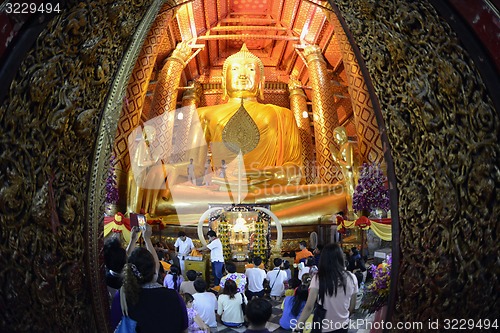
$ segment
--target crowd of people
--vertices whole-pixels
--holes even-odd
[[[246,332],[268,332],[265,326],[272,314],[272,306],[266,295],[274,301],[282,302],[282,316],[279,323],[283,329],[301,332],[314,328],[318,307],[324,309],[323,316],[331,324],[331,328],[322,332],[346,332],[350,314],[354,311],[360,278],[350,271],[366,271],[362,258],[353,247],[347,261],[339,244],[320,246],[311,253],[303,242],[293,267],[298,269],[292,274],[289,261],[277,257],[272,261],[274,267],[266,272],[260,257],[254,257],[252,263],[246,266],[245,273],[238,273],[235,263],[228,261],[224,263],[225,276],[217,271],[216,288],[211,288],[198,272],[190,270],[185,273],[187,280],[183,278],[180,265],[160,257],[151,242],[151,228],[149,224],[143,234],[145,247],[135,247],[140,230],[133,228],[130,243],[126,250],[114,239],[107,240],[105,248],[106,279],[111,298],[111,326],[114,330],[125,316],[136,322],[136,330],[143,332],[163,332],[168,324],[168,332],[194,332],[198,333],[215,331],[219,323],[232,328],[247,326]],[[217,250],[217,246],[210,246],[217,236],[211,231],[211,242],[204,248]],[[182,248],[183,258],[187,250]],[[187,242],[184,233],[182,241]],[[180,246],[176,243],[177,252]]]

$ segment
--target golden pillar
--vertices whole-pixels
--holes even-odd
[[[122,207],[126,206],[127,193],[128,189],[128,173],[130,169],[130,161],[129,150],[127,139],[131,132],[139,125],[142,114],[147,91],[157,57],[162,47],[168,39],[168,26],[175,13],[173,10],[167,10],[159,14],[148,33],[131,74],[124,99],[120,117],[118,123],[114,142],[113,153],[116,159],[115,173],[116,173],[120,199],[119,206]],[[175,5],[175,3],[170,2],[170,5]]]
[[[182,72],[186,65],[186,62],[191,55],[192,51],[187,42],[180,42],[175,49],[170,57],[166,61],[158,76],[158,81],[154,91],[151,108],[150,121],[157,130],[157,140],[153,144],[153,148],[161,155],[164,162],[171,163],[170,159],[174,154],[172,140],[172,135],[174,130],[175,112],[177,104],[177,100],[178,88]]]
[[[289,84],[290,107],[294,114],[299,130],[302,147],[302,156],[304,163],[304,171],[307,185],[315,182],[316,174],[315,172],[314,147],[309,117],[304,117],[303,114],[308,111],[307,102],[307,98],[302,88],[301,82],[294,77],[290,77]]]
[[[333,131],[339,124],[338,116],[334,108],[333,82],[329,79],[327,72],[327,67],[319,46],[315,45],[309,45],[304,50],[304,54],[306,58],[312,89],[312,100],[316,149],[316,159],[319,171],[319,178],[324,183],[332,183],[338,180],[335,176],[334,167],[337,167],[331,156],[330,145],[334,143]]]
[[[199,145],[203,145],[205,141],[203,136],[199,137],[199,133],[195,130],[200,128],[197,125],[199,121],[198,118],[197,109],[202,93],[202,87],[200,83],[196,81],[194,81],[191,87],[184,91],[182,99],[182,108],[176,110],[176,115],[174,121],[175,134],[173,137],[174,142],[172,143],[175,151],[173,155],[172,163],[176,163],[189,161],[189,158],[194,158],[195,162],[197,159],[193,155],[192,149],[196,149]],[[200,138],[204,141],[199,142]],[[205,156],[200,159],[204,160]],[[202,166],[199,167],[201,170]]]

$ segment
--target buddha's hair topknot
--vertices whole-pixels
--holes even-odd
[[[255,55],[249,51],[245,43],[244,43],[240,51],[230,56],[224,61],[223,68],[223,75],[226,75],[227,68],[231,62],[232,59],[245,59],[250,58],[254,60],[258,63],[261,76],[262,78],[264,75],[264,65],[260,58]]]

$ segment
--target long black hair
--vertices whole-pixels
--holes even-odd
[[[176,265],[171,265],[170,269],[168,273],[172,275],[172,277],[174,284],[174,290],[179,291],[179,289],[180,285],[178,283],[180,279],[180,267]]]
[[[338,287],[341,287],[346,295],[346,279],[348,275],[352,280],[352,277],[347,274],[344,263],[344,255],[342,250],[336,242],[325,246],[320,257],[318,273],[317,274],[319,281],[319,294],[322,304],[324,304],[324,300],[325,294],[329,296],[336,296],[338,291]]]
[[[304,305],[307,300],[308,294],[308,286],[303,284],[296,289],[295,294],[293,300],[292,307],[291,311],[292,315],[296,317],[299,316],[302,306]]]
[[[236,298],[235,297],[236,292],[237,294],[237,287],[236,282],[230,279],[227,279],[225,282],[224,287],[222,291],[222,294],[228,295],[230,299]]]
[[[134,249],[128,258],[128,262],[124,267],[124,276],[123,287],[125,292],[127,303],[131,305],[138,303],[142,285],[146,283],[152,282],[155,276],[155,272],[156,264],[153,255],[145,248],[140,247],[135,249]]]

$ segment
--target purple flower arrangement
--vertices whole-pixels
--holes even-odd
[[[366,163],[361,167],[359,180],[353,195],[353,209],[357,211],[367,210],[371,211],[375,209],[381,209],[388,212],[390,208],[389,195],[388,190],[385,185],[386,178],[383,173],[379,164],[368,164]]]
[[[117,203],[119,199],[119,195],[115,171],[116,159],[114,154],[112,154],[110,160],[110,166],[108,170],[108,175],[106,179],[105,189],[106,191],[105,202],[111,204],[115,204]]]
[[[364,310],[369,313],[373,313],[382,308],[387,303],[389,295],[390,279],[392,263],[392,256],[388,255],[385,262],[377,266],[371,265],[369,269],[373,277],[372,283],[367,286],[364,291],[364,296],[362,300],[361,307]]]

